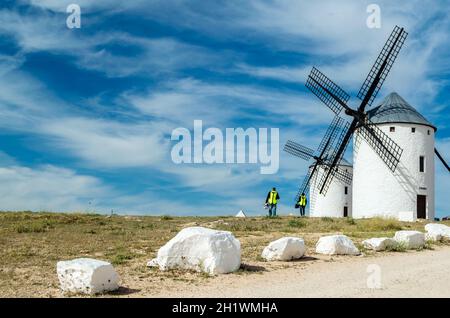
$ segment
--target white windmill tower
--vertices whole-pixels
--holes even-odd
[[[380,129],[403,149],[400,160],[394,173],[387,168],[364,139],[360,135],[357,129],[354,140],[354,181],[353,213],[355,218],[361,218],[378,216],[391,217],[414,222],[417,218],[428,219],[433,219],[435,214],[434,202],[435,166],[434,160],[436,128],[401,97],[396,93],[390,93],[380,105],[367,112],[368,118]]]
[[[285,145],[284,150],[289,153],[305,160],[313,159],[314,163],[310,166],[302,184],[295,199],[295,203],[298,202],[301,194],[309,195],[310,217],[321,217],[325,216],[332,217],[336,217],[351,216],[352,192],[351,186],[352,180],[352,167],[350,163],[344,160],[334,168],[334,175],[337,177],[331,182],[329,192],[325,195],[319,195],[318,182],[328,171],[331,163],[330,159],[334,151],[330,150],[344,121],[337,115],[329,127],[318,148],[317,152],[290,140]]]
[[[328,167],[327,165],[320,165],[315,177],[310,181],[310,204],[309,213],[310,217],[352,217],[352,180],[351,179],[336,178],[332,181],[326,194],[324,195],[319,194],[319,180],[321,180]],[[351,163],[344,159],[342,159],[338,166],[339,171],[346,172],[350,177],[354,171]],[[310,165],[310,169],[314,168]]]

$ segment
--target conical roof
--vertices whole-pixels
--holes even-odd
[[[422,115],[413,107],[404,100],[400,95],[394,92],[386,96],[382,103],[376,107],[372,109],[367,112],[368,117],[372,122],[381,124],[382,123],[404,123],[419,124],[428,126],[432,128],[436,131],[438,129],[432,124]]]
[[[235,217],[245,218],[247,216],[245,214],[241,209],[236,215]]]

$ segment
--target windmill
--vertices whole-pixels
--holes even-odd
[[[332,180],[336,175],[336,168],[341,160],[351,137],[358,128],[362,136],[393,173],[396,169],[403,151],[401,147],[369,120],[367,116],[366,107],[370,107],[384,82],[408,34],[407,34],[403,28],[396,26],[392,32],[357,95],[361,102],[357,109],[353,109],[348,106],[349,95],[316,68],[314,66],[308,77],[306,87],[312,91],[319,99],[338,116],[345,109],[345,114],[353,118],[350,124],[345,127],[340,135],[335,149],[330,158],[331,162],[328,172],[323,175],[319,183],[320,193],[325,195]]]
[[[340,129],[342,128],[344,120],[338,116],[335,116],[332,122],[328,128],[316,152],[314,150],[290,140],[288,140],[284,148],[284,151],[305,160],[313,159],[315,161],[308,170],[308,172],[303,181],[299,189],[295,198],[295,203],[297,203],[301,194],[303,193],[308,194],[309,190],[309,185],[312,179],[317,176],[318,168],[321,167],[327,171],[331,163],[330,159],[330,155],[335,140]],[[352,176],[350,173],[337,167],[334,168],[336,178],[348,185],[351,185]]]

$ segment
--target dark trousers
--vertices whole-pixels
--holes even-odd
[[[277,206],[276,204],[269,204],[269,217],[274,216],[274,217],[276,216],[276,212]]]
[[[301,216],[305,216],[305,206],[300,206],[300,214]]]

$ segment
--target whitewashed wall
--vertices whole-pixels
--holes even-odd
[[[361,218],[378,216],[398,218],[399,212],[413,212],[417,218],[417,194],[427,195],[427,219],[434,219],[435,209],[434,175],[435,171],[434,162],[434,129],[424,125],[389,123],[377,125],[403,149],[402,157],[395,173],[391,172],[380,158],[365,141],[362,137],[356,133],[353,144],[354,150],[353,167],[354,171],[353,180],[353,218]],[[421,155],[425,156],[425,172],[419,172],[419,159]],[[411,127],[416,127],[416,132],[412,134]],[[395,132],[390,132],[390,127],[395,127]]]
[[[352,216],[352,185],[347,185],[335,178],[333,180],[325,196],[318,193],[317,183],[319,183],[324,172],[324,168],[320,168],[316,175],[317,177],[312,179],[310,186],[310,217],[343,217],[344,210],[344,206],[348,206],[348,216]],[[345,170],[352,174],[352,166],[339,166]],[[348,195],[345,194],[345,187],[348,186]]]

